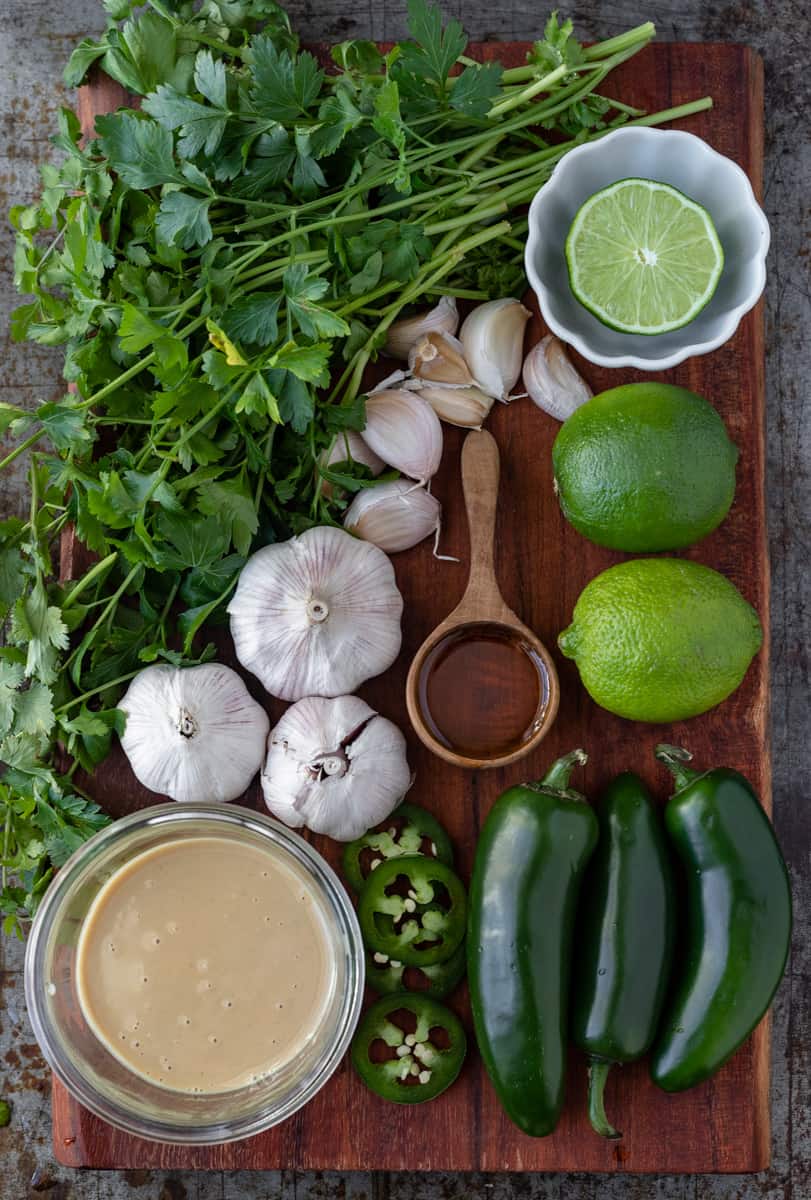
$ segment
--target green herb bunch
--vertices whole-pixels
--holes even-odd
[[[52,869],[106,818],[71,782],[77,767],[90,771],[104,758],[124,716],[114,707],[123,687],[146,663],[197,663],[213,656],[204,630],[219,619],[251,548],[339,518],[350,493],[374,482],[359,464],[322,465],[336,438],[364,427],[363,373],[403,308],[448,294],[472,301],[523,290],[524,207],[567,149],[625,122],[653,124],[709,106],[705,100],[651,116],[595,92],[611,70],[652,39],[650,24],[584,50],[554,13],[524,66],[515,69],[469,60],[462,28],[422,0],[409,2],[409,38],[384,55],[374,44],[355,40],[333,47],[328,68],[299,46],[285,14],[272,0],[112,0],[103,0],[110,21],[102,39],[80,43],[66,69],[66,82],[78,85],[94,63],[137,98],[140,107],[100,116],[84,145],[77,115],[62,109],[55,144],[64,156],[61,166],[45,165],[40,202],[11,212],[17,234],[16,285],[30,299],[14,313],[13,336],[65,348],[65,377],[74,390],[30,413],[0,405],[0,427],[21,439],[0,467],[31,449],[31,517],[0,523],[0,619],[8,620],[8,643],[0,652],[0,758],[8,767],[0,791],[4,828],[2,909],[9,930],[33,912]],[[69,527],[85,550],[88,569],[78,580],[57,581],[54,552]]]

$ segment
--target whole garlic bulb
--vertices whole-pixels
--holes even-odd
[[[497,399],[506,400],[519,377],[522,368],[524,332],[531,313],[515,298],[504,298],[487,302],[474,309],[463,322],[459,335],[467,363],[479,387]]]
[[[438,500],[425,489],[406,480],[398,479],[361,490],[355,496],[344,517],[344,526],[348,531],[390,553],[406,550],[437,531],[441,516],[441,507]]]
[[[370,393],[366,400],[366,425],[362,434],[365,442],[384,462],[421,483],[425,482],[436,473],[442,456],[443,439],[440,421],[430,405],[415,393],[404,389],[387,389]]]
[[[390,561],[380,549],[335,527],[315,527],[285,542],[263,547],[247,560],[228,608],[236,654],[241,664],[258,677],[268,692],[285,700],[297,700],[307,695],[336,696],[355,689],[365,680],[386,670],[398,655],[401,642],[400,620],[403,604]]]
[[[272,814],[294,828],[304,826],[317,833],[325,834],[339,841],[351,841],[388,816],[399,803],[412,781],[407,761],[405,739],[397,727],[356,696],[347,695],[332,699],[313,697],[302,699],[288,710],[270,734],[267,757],[261,780],[266,805]]]
[[[214,663],[185,668],[157,665],[146,668],[133,679],[119,706],[128,716],[121,743],[136,777],[145,787],[181,802],[233,801],[245,791],[262,764],[270,720],[262,707],[251,697],[241,677],[227,666]]]

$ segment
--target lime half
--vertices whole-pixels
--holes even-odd
[[[654,335],[677,329],[691,321],[712,298],[724,266],[723,250],[708,211],[672,186],[651,180],[632,178],[621,180],[595,193],[578,210],[567,237],[565,251],[571,288],[576,298],[604,324],[621,332]]]

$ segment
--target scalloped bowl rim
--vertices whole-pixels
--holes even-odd
[[[662,370],[675,366],[688,358],[709,353],[726,343],[736,331],[743,316],[753,308],[762,295],[766,280],[766,260],[771,238],[769,223],[755,196],[749,177],[738,163],[717,151],[697,135],[679,130],[665,130],[636,126],[617,129],[599,139],[574,148],[559,161],[546,183],[537,191],[530,205],[528,218],[529,230],[525,253],[526,274],[538,301],[542,316],[550,331],[594,364],[609,367],[633,367],[645,370]],[[647,357],[618,346],[616,354],[599,351],[590,346],[589,337],[555,316],[553,309],[556,292],[541,277],[535,264],[541,233],[540,213],[557,191],[564,188],[571,173],[576,172],[584,159],[607,153],[605,148],[629,138],[639,141],[668,139],[695,154],[702,154],[714,165],[722,164],[737,179],[743,199],[759,228],[760,244],[747,268],[753,275],[744,296],[727,310],[720,330],[715,336],[681,345],[664,355],[655,355],[653,345],[658,335],[650,336],[652,354]],[[693,321],[673,333],[689,333],[702,318],[700,312]],[[645,336],[616,333],[617,338]],[[584,318],[597,319],[584,308]],[[620,173],[615,179],[629,177]],[[584,195],[577,203],[581,203],[588,197]]]

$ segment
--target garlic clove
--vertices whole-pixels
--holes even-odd
[[[185,668],[157,665],[146,668],[133,679],[118,707],[128,715],[121,743],[136,777],[147,788],[181,802],[231,801],[242,795],[262,765],[269,725],[266,712],[250,695],[241,677],[227,666],[214,663]]]
[[[315,527],[288,541],[263,547],[248,559],[227,610],[238,661],[260,679],[267,691],[287,701],[313,695],[336,696],[355,689],[367,679],[386,670],[398,655],[401,642],[400,621],[403,603],[389,558],[378,548],[334,527]]]
[[[530,397],[536,405],[559,421],[564,421],[593,395],[591,388],[580,375],[569,359],[564,346],[555,335],[549,334],[534,346],[526,357],[523,368],[524,385]]]
[[[323,467],[329,467],[335,464],[351,461],[368,467],[373,475],[377,477],[383,470],[386,464],[371,449],[356,431],[343,431],[336,436],[330,448],[322,453],[318,463]],[[322,493],[329,498],[333,493],[333,484],[325,478],[322,482]]]
[[[351,841],[387,817],[399,803],[412,782],[407,760],[405,739],[399,729],[356,696],[347,695],[332,699],[307,696],[289,708],[269,736],[267,757],[261,780],[266,805],[272,814],[295,829],[303,826],[341,841]]]
[[[388,553],[394,553],[408,549],[436,532],[440,525],[441,507],[438,500],[423,487],[415,485],[409,481],[401,479],[383,483],[358,491],[344,517],[344,526],[350,533],[372,543]]]
[[[457,386],[473,386],[475,381],[465,360],[461,344],[455,337],[442,333],[432,332],[422,337],[411,349],[408,360],[409,366],[414,376],[419,379]]]
[[[441,297],[436,306],[431,310],[400,319],[390,326],[384,348],[386,354],[404,361],[408,359],[409,351],[421,336],[434,331],[456,334],[459,322],[456,300],[452,297]]]
[[[460,388],[437,384],[428,384],[420,389],[419,395],[431,405],[440,420],[463,428],[480,429],[492,408],[494,399],[477,387]]]
[[[463,322],[459,335],[468,365],[479,387],[495,399],[507,400],[520,375],[523,358],[523,344],[525,327],[531,313],[515,298],[504,298],[484,303],[474,309]]]
[[[362,434],[365,442],[385,462],[409,477],[423,483],[435,474],[441,460],[443,440],[440,422],[431,406],[416,393],[403,389],[388,389],[368,394],[366,401],[366,425]]]

